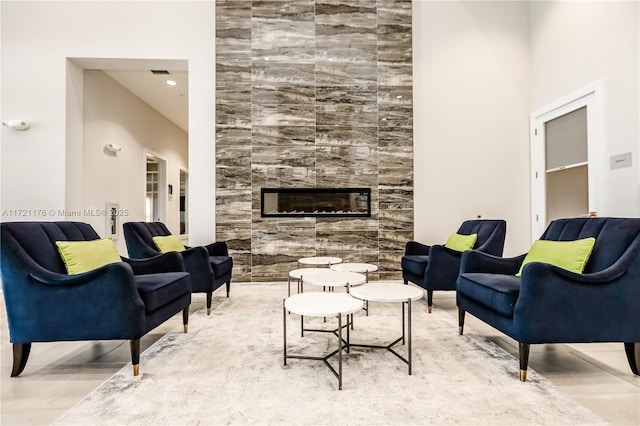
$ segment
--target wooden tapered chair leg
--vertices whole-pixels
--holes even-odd
[[[228,299],[230,295],[230,289],[231,281],[229,280],[226,284],[226,295]]]
[[[463,335],[464,322],[465,318],[465,311],[459,308],[458,309],[458,317],[459,325],[458,329],[459,335]]]
[[[206,301],[207,311],[207,315],[210,315],[211,311],[212,299],[212,292],[207,292],[206,295]]]
[[[130,341],[131,356],[133,368],[133,375],[138,377],[139,371],[140,346],[140,339],[135,339]]]
[[[11,375],[11,377],[16,377],[20,375],[23,371],[26,365],[27,361],[29,357],[31,347],[31,343],[13,343],[13,365]]]
[[[519,352],[520,374],[520,379],[523,383],[526,381],[527,372],[529,355],[530,349],[530,345],[523,343],[519,343]]]
[[[433,290],[427,290],[427,299],[428,309],[428,313],[432,313],[433,299]]]
[[[189,311],[189,307],[188,307],[183,310],[183,325],[184,333],[187,333],[188,331],[188,327]]]

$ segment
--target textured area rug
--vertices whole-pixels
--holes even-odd
[[[141,355],[140,376],[132,377],[130,365],[125,367],[58,420],[57,425],[157,425],[236,424],[341,425],[474,424],[603,424],[602,420],[561,392],[531,369],[526,384],[518,381],[518,361],[498,346],[469,330],[459,337],[455,320],[447,313],[437,309],[427,315],[425,300],[413,303],[413,374],[408,376],[407,365],[387,350],[354,348],[343,359],[343,390],[338,390],[337,380],[321,361],[291,359],[283,366],[283,320],[282,303],[286,293],[286,284],[235,284],[230,299],[216,299],[211,317],[199,310],[190,317],[189,334],[182,333],[181,328],[167,334]],[[370,314],[356,313],[351,343],[386,344],[401,336],[401,310],[398,304],[370,303]],[[307,332],[300,338],[300,316],[291,314],[286,316],[288,352],[292,354],[323,355],[337,348],[337,338],[331,333]],[[305,327],[333,329],[337,319],[305,318]],[[400,354],[406,354],[406,346],[394,346]],[[337,355],[329,360],[337,367]]]

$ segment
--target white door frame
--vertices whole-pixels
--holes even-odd
[[[530,115],[531,183],[531,219],[532,241],[539,239],[547,226],[546,211],[546,178],[545,128],[544,124],[549,121],[583,107],[587,107],[588,168],[588,176],[589,212],[596,212],[598,216],[606,215],[605,184],[606,159],[604,142],[602,138],[601,89],[601,82],[598,81],[539,109]]]
[[[155,152],[144,147],[143,152],[143,165],[144,163],[143,172],[144,178],[143,195],[142,199],[144,204],[146,197],[146,171],[147,157],[152,157],[158,160],[158,218],[153,218],[153,221],[159,221],[166,224],[168,217],[168,206],[167,197],[168,199],[167,182],[166,159]],[[143,204],[142,212],[146,212],[146,206]]]

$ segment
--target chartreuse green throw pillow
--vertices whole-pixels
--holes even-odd
[[[582,273],[591,253],[596,240],[595,238],[591,237],[578,240],[566,241],[539,240],[535,241],[525,258],[519,271],[515,276],[520,276],[525,264],[532,262],[541,262],[550,264],[570,271],[576,273]]]
[[[59,252],[65,264],[68,274],[77,274],[93,270],[105,265],[122,261],[114,242],[109,238],[95,240],[85,241],[56,241]]]
[[[165,253],[173,251],[177,251],[180,252],[185,250],[185,247],[177,235],[170,235],[166,236],[156,236],[152,238],[153,242],[161,253]]]
[[[454,250],[462,252],[473,248],[477,240],[477,234],[464,235],[460,234],[454,233],[449,238],[445,244],[445,247]]]

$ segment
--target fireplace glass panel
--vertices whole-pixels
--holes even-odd
[[[370,188],[261,188],[261,217],[278,217],[282,216],[311,217],[371,217],[371,193]]]

